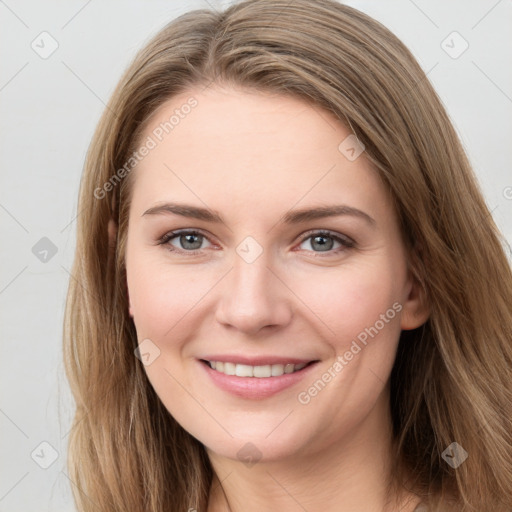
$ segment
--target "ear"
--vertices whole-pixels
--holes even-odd
[[[129,295],[129,291],[127,291],[128,300],[129,304],[129,315],[132,319],[134,316],[133,309],[130,300]]]
[[[403,303],[402,302],[403,308],[401,314],[401,330],[411,330],[421,326],[427,321],[430,315],[430,306],[428,302],[425,289],[412,271],[409,271],[409,276],[406,291],[406,297]]]

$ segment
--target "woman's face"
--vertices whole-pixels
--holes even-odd
[[[389,195],[353,135],[329,113],[292,97],[213,87],[201,92],[200,87],[170,99],[154,116],[141,140],[147,151],[135,169],[126,254],[130,306],[147,375],[161,401],[178,422],[213,453],[231,458],[275,460],[325,449],[363,430],[368,420],[377,426],[387,419],[388,382],[401,329],[415,328],[426,320],[420,299],[407,270],[406,255]],[[221,362],[216,370],[207,361]]]

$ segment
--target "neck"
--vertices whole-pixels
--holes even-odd
[[[212,484],[208,512],[252,512],[285,510],[291,512],[309,510],[321,510],[325,512],[390,512],[396,510],[403,512],[412,512],[420,501],[417,496],[404,490],[400,496],[390,497],[388,489],[390,470],[392,432],[387,393],[383,393],[378,402],[367,417],[341,440],[325,444],[322,450],[292,454],[285,459],[268,461],[262,460],[249,467],[240,461],[222,457],[210,451],[209,455],[215,475]]]

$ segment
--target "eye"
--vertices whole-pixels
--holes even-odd
[[[355,242],[347,236],[324,230],[318,231],[310,231],[303,235],[299,246],[306,245],[302,250],[311,251],[317,256],[325,256],[333,255],[355,246]],[[168,232],[156,242],[160,245],[165,245],[169,251],[189,255],[197,255],[201,254],[203,250],[212,245],[208,238],[198,230],[191,229]],[[210,245],[203,246],[206,241]]]
[[[302,237],[301,246],[306,243],[310,248],[306,247],[305,250],[311,250],[317,253],[328,253],[327,255],[337,254],[342,251],[355,246],[355,242],[351,239],[345,236],[328,231],[322,230],[323,231],[309,232]],[[337,248],[334,244],[338,244]]]
[[[205,235],[195,230],[185,230],[181,231],[176,231],[167,233],[157,242],[162,245],[167,245],[169,250],[173,252],[180,252],[190,254],[199,254],[203,248],[204,250],[203,244],[205,241],[209,242]]]

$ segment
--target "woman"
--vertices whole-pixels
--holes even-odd
[[[81,183],[76,256],[66,311],[65,364],[77,407],[69,444],[69,469],[79,510],[218,511],[286,510],[415,511],[504,511],[512,508],[511,372],[512,354],[512,276],[497,230],[457,136],[438,97],[409,51],[386,28],[357,10],[332,2],[247,0],[219,13],[202,10],[189,13],[168,24],[137,56],[116,88],[92,141]]]

